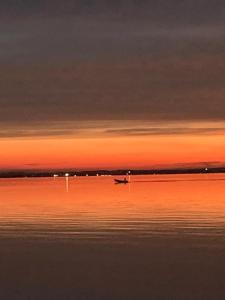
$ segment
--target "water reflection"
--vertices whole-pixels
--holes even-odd
[[[69,177],[67,176],[65,177],[66,187],[66,191],[68,194],[69,190]]]
[[[153,236],[172,236],[177,235],[208,236],[223,237],[225,232],[225,205],[224,196],[225,192],[224,175],[207,175],[207,179],[204,175],[185,175],[181,176],[134,176],[131,183],[126,185],[114,185],[112,178],[102,177],[93,177],[72,179],[67,177],[54,179],[20,179],[0,180],[0,236],[33,236],[55,238],[108,239],[128,237],[139,238],[149,238]]]

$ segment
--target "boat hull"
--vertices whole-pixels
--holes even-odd
[[[128,182],[128,180],[124,179],[125,180],[115,179],[114,178],[115,183],[120,184],[127,184]]]

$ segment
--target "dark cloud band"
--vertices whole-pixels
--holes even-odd
[[[0,30],[0,119],[2,128],[17,127],[17,134],[21,136],[31,135],[31,131],[23,131],[24,126],[34,127],[36,123],[57,123],[113,120],[190,121],[224,121],[225,111],[224,90],[225,66],[225,2],[217,0],[153,1],[102,1],[32,1],[24,0],[18,1],[2,0],[0,12],[2,22]],[[43,130],[40,124],[38,132],[34,131],[33,135],[52,135],[52,131]],[[56,135],[71,134],[66,130],[57,128]],[[145,135],[144,131],[138,133]],[[9,131],[4,134],[9,135]]]
[[[102,122],[98,121],[99,122],[84,122],[62,123],[64,122],[56,123],[37,123],[30,128],[28,125],[19,129],[11,126],[10,128],[4,127],[0,129],[0,138],[53,138],[97,138],[120,137],[167,136],[213,136],[218,135],[225,136],[225,123],[220,123],[217,127],[213,127],[214,123],[208,124],[196,124],[191,126],[188,122],[183,124],[175,123],[154,124],[154,123],[145,122],[145,127],[143,127],[143,121],[138,121],[134,122],[130,121],[124,124],[115,122]]]

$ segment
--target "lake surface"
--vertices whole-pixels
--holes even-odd
[[[203,174],[199,175],[178,175],[132,176],[130,184],[113,184],[113,177],[93,177],[0,179],[0,299],[7,299],[115,299],[225,299],[225,174]]]

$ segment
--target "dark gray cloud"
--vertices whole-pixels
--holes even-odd
[[[224,93],[225,59],[220,60],[221,56],[213,57],[205,55],[189,58],[185,60],[175,58],[143,63],[138,62],[123,64],[84,64],[80,65],[73,63],[55,67],[55,66],[2,66],[0,73],[0,122],[20,124],[26,123],[41,122],[100,120],[194,120],[224,120],[225,110]]]
[[[34,1],[24,0],[1,0],[1,14],[4,16],[25,16],[44,15],[48,16],[57,15],[55,16],[71,15],[75,16],[80,15],[109,16],[110,15],[120,17],[147,17],[156,23],[163,20],[166,22],[183,22],[190,23],[191,21],[196,23],[213,20],[223,20],[223,14],[225,10],[225,5],[223,0],[212,0],[171,0],[167,1],[161,0],[99,0],[69,0],[65,1],[57,0],[38,0]]]
[[[49,131],[56,123],[95,120],[177,120],[223,121],[225,114],[225,90],[224,86],[225,70],[225,2],[204,0],[166,1],[130,1],[126,0],[100,1],[18,1],[3,0],[1,3],[0,52],[0,126],[18,126],[18,134],[22,135],[23,128],[27,123],[32,129],[38,121],[48,124]],[[68,129],[63,127],[62,133]]]
[[[164,25],[155,24],[151,24],[147,21],[140,20],[136,22],[132,19],[125,22],[122,20],[115,20],[111,18],[100,20],[96,18],[85,17],[51,18],[36,18],[20,19],[3,21],[0,30],[0,63],[17,64],[23,64],[28,63],[37,64],[50,63],[55,64],[64,63],[69,61],[78,63],[109,62],[118,62],[137,59],[147,60],[164,58],[170,56],[176,56],[184,58],[193,54],[198,55],[207,54],[212,56],[223,53],[224,47],[225,24],[210,24],[206,23],[172,26],[168,24]]]

